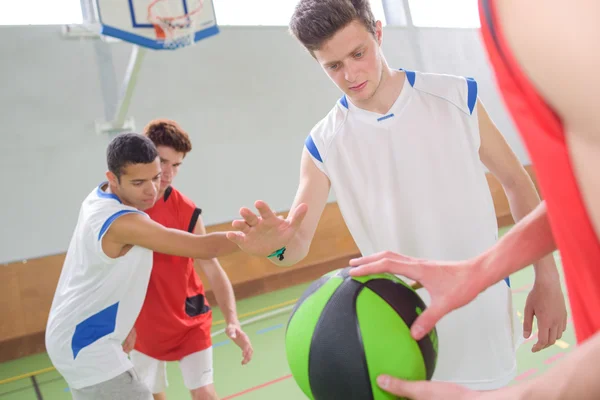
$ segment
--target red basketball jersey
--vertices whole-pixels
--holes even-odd
[[[145,301],[136,323],[137,338],[134,349],[159,360],[170,361],[180,360],[185,356],[206,349],[212,345],[210,333],[212,321],[212,311],[205,297],[203,285],[193,266],[193,259],[163,254],[155,252],[153,258],[153,267]],[[174,188],[169,187],[152,208],[146,211],[153,220],[166,227],[193,232],[201,211],[194,203]]]
[[[561,255],[577,339],[581,342],[587,339],[600,329],[600,243],[595,233],[578,187],[569,154],[562,122],[544,100],[519,66],[502,34],[502,27],[496,17],[493,0],[479,0],[479,10],[484,43],[501,93],[530,155],[542,195],[547,205],[548,214],[554,237]],[[563,78],[568,80],[568,70]]]

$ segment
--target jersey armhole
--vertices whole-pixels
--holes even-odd
[[[103,239],[113,222],[120,217],[127,214],[133,213],[137,213],[141,215],[147,215],[141,211],[135,210],[121,210],[114,213],[105,220],[99,232],[97,239],[95,243],[97,247],[98,253],[104,261],[109,263],[113,263],[117,261],[119,257],[115,258],[109,257],[104,251],[102,244]]]
[[[196,225],[198,221],[199,216],[201,215],[202,211],[201,209],[196,207],[193,212],[188,226],[188,232],[190,233],[194,233]]]
[[[320,171],[327,175],[326,171],[325,171],[323,159],[317,147],[311,134],[309,134],[305,141],[305,147],[314,163]]]

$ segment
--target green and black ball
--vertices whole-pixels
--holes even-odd
[[[391,274],[380,274],[361,277],[352,277],[348,274],[349,268],[329,272],[311,284],[296,303],[287,325],[285,341],[288,363],[295,381],[307,397],[314,400],[371,400],[396,399],[392,395],[380,389],[376,382],[378,375],[386,374],[407,380],[430,380],[434,372],[437,359],[437,333],[435,329],[421,341],[415,341],[410,335],[410,326],[426,306],[418,294],[402,280]]]

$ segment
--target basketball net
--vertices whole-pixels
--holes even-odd
[[[199,25],[200,18],[200,14],[203,8],[203,0],[187,0],[188,10],[182,14],[181,7],[181,0],[176,1],[170,0],[153,0],[148,7],[148,19],[154,26],[158,41],[162,39],[165,48],[174,49],[189,46],[195,43],[194,37]]]

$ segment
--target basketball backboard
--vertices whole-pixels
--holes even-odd
[[[186,46],[219,33],[212,0],[82,0],[84,14],[84,19],[87,25],[92,26],[99,34],[135,44],[139,46],[156,50],[169,49],[175,49]]]

